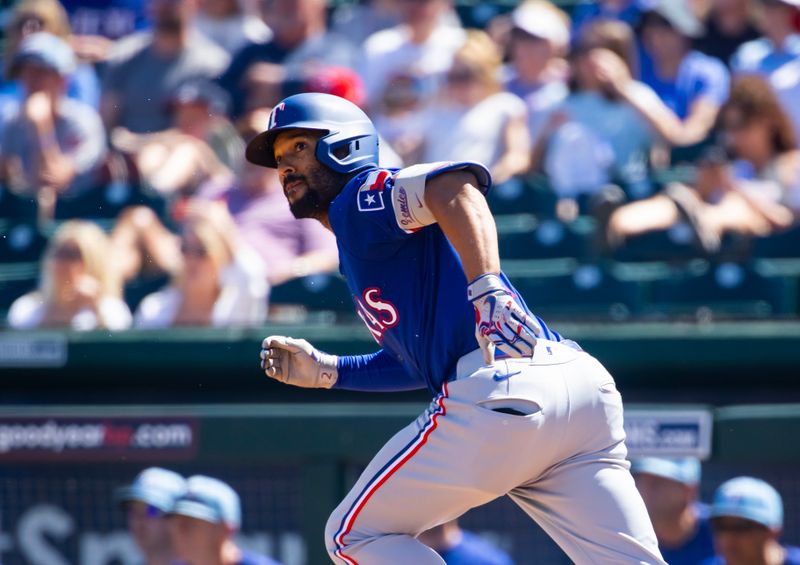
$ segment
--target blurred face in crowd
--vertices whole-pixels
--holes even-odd
[[[656,14],[649,14],[645,18],[642,30],[642,39],[646,50],[657,60],[673,57],[677,54],[682,54],[688,50],[689,46],[688,40],[672,28],[668,22]]]
[[[53,249],[49,256],[53,282],[55,287],[56,298],[70,297],[74,290],[76,283],[86,274],[87,270],[82,252],[77,243],[72,241],[66,241],[61,243]]]
[[[143,553],[147,554],[156,553],[162,553],[169,550],[171,543],[166,521],[163,514],[158,508],[139,501],[126,502],[125,508],[128,528],[134,540]]]
[[[297,218],[319,218],[327,214],[330,204],[345,185],[349,175],[337,173],[319,162],[316,156],[317,143],[323,132],[299,129],[292,129],[279,133],[274,144],[274,153],[278,166],[278,174],[293,215]]]
[[[760,11],[758,21],[758,26],[763,33],[769,37],[774,30],[787,30],[792,27],[793,16],[796,9],[778,0],[760,0]]]
[[[181,515],[172,515],[168,518],[169,532],[176,555],[179,559],[188,563],[203,563],[208,562],[210,556],[219,556],[223,545],[229,534],[227,527],[222,524],[217,524]]]
[[[165,33],[179,33],[188,26],[196,10],[196,0],[150,0],[148,7],[148,13],[155,29],[160,32]]]
[[[510,45],[511,51],[511,59],[515,69],[520,77],[524,80],[534,81],[538,79],[556,53],[554,48],[550,41],[529,34],[522,30],[515,28],[512,32]]]
[[[216,281],[218,268],[211,251],[204,241],[200,238],[196,232],[190,228],[186,230],[181,239],[181,252],[184,263],[184,277],[187,282],[199,284],[202,281]]]
[[[238,13],[238,0],[199,0],[199,11],[213,19],[224,19],[237,13]]]
[[[694,499],[695,488],[679,482],[647,473],[636,473],[634,477],[636,485],[644,501],[653,522],[675,519]]]
[[[194,102],[183,102],[175,104],[174,109],[174,123],[177,128],[183,132],[201,139],[205,139],[209,129],[212,126],[211,111],[207,103],[199,101]]]
[[[55,97],[61,94],[65,87],[65,82],[62,76],[50,67],[31,61],[22,64],[19,70],[18,77],[23,87],[24,91],[28,94],[39,92],[43,92]]]
[[[239,180],[240,186],[247,194],[257,195],[276,190],[281,190],[281,187],[276,170],[269,168],[256,165],[245,160],[241,167],[239,174]]]
[[[457,58],[456,58],[446,76],[446,80],[448,100],[463,106],[469,106],[478,102],[486,96],[486,87],[484,83],[479,69]]]
[[[771,152],[773,132],[773,128],[766,118],[756,117],[748,118],[738,109],[734,107],[728,109],[723,117],[723,130],[729,147],[737,157],[748,160],[758,159]]]
[[[756,522],[734,517],[720,517],[712,519],[712,526],[715,549],[727,565],[750,565],[764,563],[764,556],[768,553],[767,549],[774,541],[777,536],[775,532]]]
[[[441,0],[398,0],[399,13],[401,21],[413,27],[416,26],[436,22],[444,11],[447,5],[445,1]]]
[[[313,32],[324,29],[326,13],[326,0],[262,0],[262,17],[274,32],[276,40],[282,45],[290,47],[300,44]]]

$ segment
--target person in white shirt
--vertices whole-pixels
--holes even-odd
[[[451,67],[446,75],[445,84],[440,96],[424,114],[421,153],[423,162],[462,160],[476,161],[488,167],[496,184],[503,183],[511,177],[527,171],[530,165],[530,138],[527,126],[527,112],[524,102],[516,95],[503,91],[498,79],[501,60],[499,49],[484,31],[470,30],[463,45],[456,54]]]
[[[465,40],[465,31],[453,21],[451,3],[447,0],[398,0],[399,15],[402,23],[397,26],[374,33],[363,43],[363,59],[359,69],[367,89],[367,104],[374,109],[384,95],[386,87],[399,76],[412,76],[423,82],[425,92],[431,95],[451,65],[453,56]]]
[[[175,326],[210,326],[215,327],[254,326],[263,322],[266,317],[268,287],[265,268],[259,255],[249,247],[236,241],[232,236],[236,233],[234,224],[226,227],[222,210],[216,210],[212,202],[205,207],[206,214],[195,215],[185,224],[181,235],[180,262],[167,287],[145,297],[135,313],[134,326],[138,328],[151,329]]]
[[[69,328],[75,330],[90,330],[102,328],[113,330],[127,329],[131,323],[131,312],[121,298],[122,290],[120,281],[114,276],[107,262],[109,254],[109,241],[104,232],[95,224],[87,221],[72,220],[64,223],[50,240],[43,259],[41,282],[38,289],[19,298],[12,304],[8,316],[8,324],[13,329],[58,328]]]

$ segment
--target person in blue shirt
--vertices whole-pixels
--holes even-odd
[[[417,539],[434,549],[448,565],[513,565],[513,561],[508,554],[472,532],[463,530],[459,525],[458,520],[452,520],[422,533]]]
[[[269,336],[262,342],[261,365],[268,377],[297,387],[389,391],[428,388],[433,397],[430,407],[386,443],[330,517],[325,530],[326,548],[332,561],[351,565],[359,563],[443,564],[441,556],[415,538],[420,533],[506,494],[547,531],[574,561],[600,563],[663,564],[649,518],[627,467],[621,400],[613,379],[597,361],[534,315],[500,269],[496,229],[484,195],[492,181],[484,165],[468,162],[445,162],[417,165],[400,170],[378,167],[378,135],[370,119],[356,105],[330,94],[308,93],[287,97],[272,110],[266,130],[251,141],[245,154],[251,162],[276,169],[294,217],[317,219],[336,235],[341,269],[351,292],[357,312],[381,348],[373,354],[338,356],[318,351],[307,341],[286,336]]]
[[[783,527],[783,504],[780,494],[768,483],[760,479],[745,476],[728,480],[718,487],[714,495],[710,513],[715,547],[717,555],[705,561],[701,565],[800,565],[800,548],[781,544],[779,540]]]
[[[800,35],[794,26],[795,19],[800,8],[800,3],[795,0],[758,0],[760,11],[757,23],[763,37],[744,43],[734,54],[730,62],[731,69],[735,74],[748,73],[753,73],[768,77],[785,65],[797,59],[800,55]]]
[[[699,460],[693,457],[675,458],[644,457],[632,460],[631,468],[637,487],[646,505],[658,539],[660,549],[665,560],[671,565],[696,565],[714,555],[708,506],[698,501],[698,490],[701,474],[701,465]]]
[[[165,515],[173,507],[175,500],[185,493],[186,481],[180,474],[158,467],[150,467],[140,472],[131,483],[116,490],[113,496],[125,512],[129,531],[136,545],[142,553],[142,565],[171,565],[175,563],[176,554],[172,544]]]
[[[186,490],[174,503],[168,515],[170,536],[180,562],[195,565],[279,565],[267,557],[242,549],[234,542],[233,537],[241,528],[241,508],[239,496],[229,485],[215,478],[202,475],[193,475],[186,480]]]

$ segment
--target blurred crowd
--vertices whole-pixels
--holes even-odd
[[[660,549],[666,562],[673,565],[800,565],[800,548],[783,542],[784,510],[782,497],[774,487],[763,480],[748,476],[733,477],[716,487],[710,504],[700,501],[701,462],[693,457],[675,458],[645,457],[632,460],[631,472],[653,523]],[[117,489],[115,498],[125,513],[129,531],[141,553],[144,565],[276,565],[271,559],[240,548],[235,538],[242,526],[242,511],[239,496],[228,484],[209,476],[197,475],[187,478],[160,467],[151,467],[138,474],[131,484]],[[510,565],[514,562],[509,555],[472,532],[464,531],[455,519],[420,534],[419,539],[437,551],[448,565]]]
[[[566,224],[582,216],[595,222],[593,248],[598,257],[608,257],[635,237],[681,227],[702,254],[721,253],[730,239],[739,243],[792,229],[800,212],[800,104],[800,0],[601,0],[558,6],[546,0],[526,0],[507,12],[491,4],[469,11],[446,0],[368,0],[331,6],[324,0],[18,0],[5,13],[2,83],[0,89],[0,257],[4,264],[42,259],[37,285],[8,305],[7,324],[13,328],[57,327],[122,329],[180,326],[256,326],[268,318],[270,289],[293,279],[336,270],[337,252],[332,236],[312,220],[294,221],[274,171],[251,165],[243,157],[245,143],[266,127],[269,110],[287,94],[325,91],[351,100],[369,112],[381,136],[381,166],[392,167],[442,160],[476,160],[491,168],[497,200],[531,190],[531,178],[544,183],[552,205],[514,211],[548,217]]]

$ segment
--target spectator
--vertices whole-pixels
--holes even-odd
[[[509,555],[472,533],[461,529],[457,520],[452,520],[424,532],[418,536],[418,540],[436,551],[444,561],[446,565],[514,565]]]
[[[629,237],[650,231],[667,229],[681,222],[689,222],[705,251],[712,252],[718,249],[722,234],[730,232],[751,236],[762,236],[791,226],[800,210],[800,157],[789,120],[769,86],[762,79],[753,76],[740,79],[734,83],[730,98],[720,113],[723,137],[737,160],[729,165],[716,158],[700,165],[694,189],[678,183],[669,185],[664,192],[650,199],[625,205],[612,213],[609,222],[609,236],[613,245]]]
[[[550,118],[544,128],[535,152],[537,160],[543,155],[545,170],[557,195],[564,201],[586,194],[593,194],[611,181],[622,184],[628,193],[636,198],[644,197],[652,191],[648,174],[649,154],[656,137],[645,118],[605,81],[598,71],[597,58],[601,55],[612,57],[623,67],[628,79],[636,71],[636,48],[632,31],[625,23],[611,21],[600,21],[587,25],[572,54],[572,76],[569,96]],[[626,87],[640,100],[658,101],[657,95],[647,85],[631,80]],[[582,162],[582,167],[574,167],[575,162]]]
[[[181,326],[243,327],[260,325],[266,317],[268,287],[264,266],[257,254],[239,241],[236,228],[223,204],[211,206],[197,206],[184,225],[180,237],[179,254],[168,287],[144,297],[134,316],[134,325],[138,328],[151,329]]]
[[[714,551],[709,520],[709,507],[697,501],[701,472],[700,460],[691,457],[670,459],[649,457],[632,460],[631,471],[637,487],[647,507],[658,541],[660,550],[665,561],[671,565],[695,565],[714,555]]]
[[[8,316],[9,325],[15,329],[27,329],[53,327],[86,330],[101,328],[112,330],[127,329],[131,323],[131,313],[121,298],[121,286],[107,263],[109,256],[109,245],[107,236],[93,223],[75,220],[63,223],[49,241],[43,260],[41,282],[38,289],[19,298],[12,304]]]
[[[456,52],[441,95],[423,115],[422,162],[453,161],[461,159],[483,163],[489,168],[495,183],[501,184],[513,176],[526,171],[530,165],[530,140],[527,128],[527,115],[524,103],[516,95],[502,91],[498,78],[501,62],[500,52],[487,33],[477,30],[469,30],[464,45]],[[408,162],[418,160],[411,157]]]
[[[511,18],[512,27],[509,47],[510,57],[510,75],[505,83],[505,90],[516,95],[525,101],[528,112],[529,130],[534,143],[542,131],[547,119],[555,108],[566,99],[569,92],[566,81],[569,70],[565,58],[569,45],[569,17],[549,2],[541,0],[528,0],[513,11]]]
[[[169,523],[170,535],[180,560],[195,565],[277,565],[274,560],[240,549],[234,541],[233,536],[239,531],[241,524],[241,513],[239,496],[230,486],[220,480],[196,474],[187,480],[187,492],[175,502],[170,514]]]
[[[195,192],[198,186],[210,179],[231,176],[242,161],[244,144],[237,131],[225,116],[228,100],[227,93],[214,83],[205,79],[198,79],[181,84],[170,98],[169,106],[174,125],[169,129],[149,134],[134,134],[122,128],[115,129],[112,139],[113,148],[129,155],[143,184],[168,199],[179,195],[188,196]]]
[[[769,76],[785,64],[794,60],[800,55],[800,36],[793,25],[799,4],[797,0],[756,0],[759,5],[758,27],[763,37],[743,44],[736,52],[731,61],[731,68],[736,73],[753,73]]]
[[[341,3],[335,9],[331,17],[332,29],[335,33],[347,36],[356,45],[360,46],[372,34],[394,26],[399,23],[398,8],[398,0],[369,0],[355,3]]]
[[[779,493],[770,485],[762,480],[749,477],[737,477],[724,483],[716,490],[711,508],[711,523],[717,556],[705,561],[702,565],[800,565],[800,548],[780,544],[779,540],[783,526],[783,504]]]
[[[66,78],[76,65],[71,49],[63,40],[45,31],[26,36],[17,50],[10,70],[11,76],[19,78],[26,95],[20,106],[6,117],[2,127],[0,167],[0,175],[15,192],[38,196],[42,217],[52,217],[56,196],[74,196],[95,186],[97,172],[105,155],[105,136],[101,121],[96,111],[89,106],[65,96]]]
[[[154,132],[166,129],[170,126],[169,101],[178,86],[192,79],[203,78],[216,78],[227,66],[229,57],[227,53],[193,29],[191,25],[195,12],[197,0],[186,0],[178,2],[171,0],[149,0],[148,6],[153,23],[152,33],[142,33],[128,39],[120,46],[118,54],[110,59],[104,78],[101,112],[108,131],[120,126],[134,133]]]
[[[249,43],[265,43],[272,37],[272,32],[263,20],[250,7],[254,4],[245,0],[200,0],[198,13],[196,14],[194,24],[197,30],[222,48],[232,56]]]
[[[760,5],[758,26],[764,37],[743,44],[733,57],[731,65],[734,72],[738,74],[757,74],[766,78],[776,92],[785,110],[791,119],[795,130],[795,137],[800,136],[800,106],[796,103],[800,92],[800,33],[796,31],[795,23],[800,15],[800,3],[796,0],[758,0]]]
[[[696,29],[692,30],[695,21],[686,8],[677,3],[664,2],[659,5],[658,11],[649,11],[643,21],[645,45],[659,61],[654,61],[656,73],[664,73],[662,77],[644,73],[658,89],[663,99],[643,95],[641,89],[632,78],[631,70],[618,55],[607,50],[594,52],[591,63],[598,80],[602,85],[639,112],[667,144],[678,147],[693,145],[701,142],[707,138],[728,89],[728,75],[723,64],[697,52],[688,52],[690,43],[686,34],[699,33]],[[677,29],[685,29],[679,34]]]
[[[689,145],[705,140],[714,124],[720,107],[727,99],[730,79],[725,65],[719,60],[691,49],[692,40],[703,35],[704,30],[700,21],[696,19],[685,3],[679,0],[661,0],[654,7],[643,14],[641,24],[641,35],[644,48],[652,61],[652,67],[642,74],[642,80],[656,92],[664,103],[682,122],[682,129],[672,135],[665,135],[668,142],[679,146]]]
[[[755,40],[760,36],[755,24],[753,5],[753,0],[711,0],[710,10],[705,21],[705,33],[694,41],[694,47],[699,51],[722,61],[728,65],[734,54],[742,44]]]
[[[466,37],[463,29],[452,21],[452,3],[448,0],[398,0],[400,25],[377,32],[369,37],[363,44],[363,60],[360,71],[367,89],[367,102],[370,107],[379,107],[384,96],[389,94],[396,80],[408,77],[419,82],[417,96],[422,102],[433,95],[450,67],[455,53],[462,45]]]
[[[186,491],[186,481],[181,475],[158,467],[150,467],[139,473],[131,485],[118,489],[115,493],[115,499],[120,502],[125,512],[129,531],[144,558],[142,565],[174,565],[177,558],[170,538],[165,514],[171,510],[176,500]]]
[[[264,19],[273,31],[273,38],[267,43],[250,43],[241,49],[220,79],[220,83],[229,93],[233,102],[232,116],[237,119],[243,116],[246,111],[261,107],[274,105],[281,97],[279,89],[285,79],[289,76],[300,74],[304,67],[316,65],[340,65],[353,68],[356,56],[354,45],[344,36],[328,31],[326,0],[261,0]],[[253,91],[260,93],[271,91],[271,96],[259,95],[257,103],[250,100]]]
[[[38,32],[47,32],[67,41],[72,41],[68,18],[63,6],[56,0],[23,0],[15,5],[7,25],[4,49],[5,55],[5,71],[7,76],[11,68],[19,46],[26,36]],[[100,82],[92,66],[80,60],[74,66],[67,78],[66,95],[97,109],[100,97]],[[22,100],[24,91],[17,82],[4,82],[0,87],[0,92],[5,100]]]

